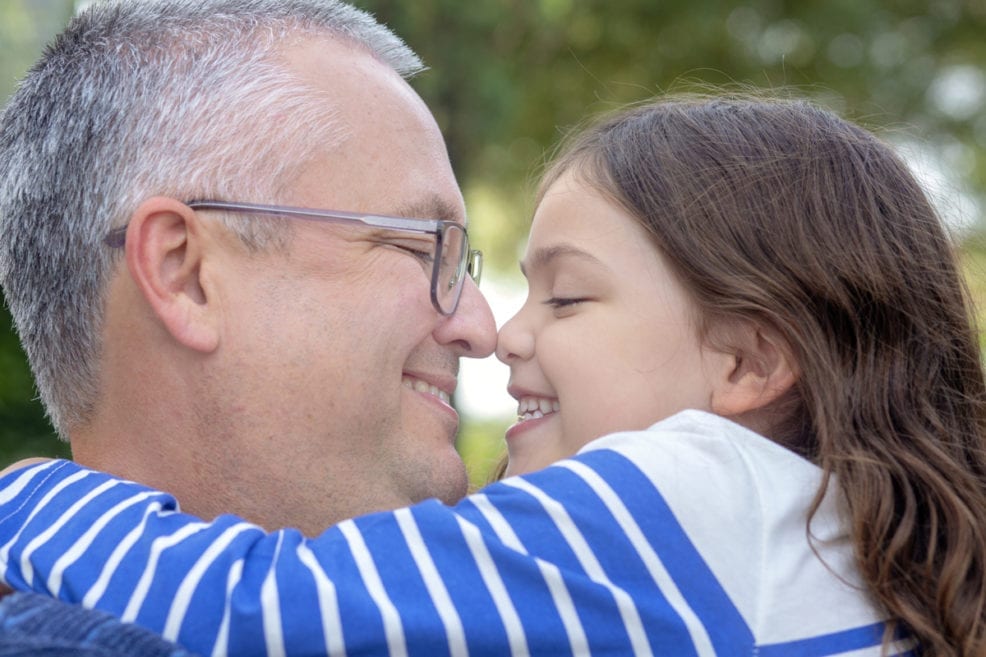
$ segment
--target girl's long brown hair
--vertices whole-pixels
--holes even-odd
[[[554,161],[541,184],[544,191],[563,171],[574,170],[637,217],[698,302],[703,327],[738,318],[766,323],[783,334],[802,373],[793,399],[785,400],[786,418],[769,436],[815,461],[844,493],[858,565],[874,601],[920,642],[923,657],[982,657],[986,652],[986,468],[986,387],[967,293],[948,236],[922,188],[899,157],[870,133],[804,101],[735,98],[682,98],[657,101],[621,112],[578,134]]]

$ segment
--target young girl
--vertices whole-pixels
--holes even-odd
[[[510,477],[449,508],[434,502],[345,522],[310,541],[289,530],[269,534],[230,517],[206,525],[175,511],[174,498],[61,461],[9,474],[0,490],[0,571],[7,584],[114,611],[198,652],[248,654],[373,652],[469,654],[862,655],[982,656],[986,650],[986,459],[983,371],[960,276],[940,221],[905,165],[872,135],[806,102],[678,98],[636,107],[610,117],[572,140],[545,176],[523,266],[531,290],[523,309],[502,329],[497,355],[508,364],[521,418],[507,433]]]
[[[923,655],[981,655],[986,651],[986,568],[984,386],[981,358],[961,278],[939,219],[905,165],[870,134],[806,103],[678,100],[629,110],[574,138],[544,179],[524,264],[530,291],[525,307],[501,329],[497,355],[512,368],[511,384],[520,400],[521,421],[508,431],[509,475],[534,470],[574,452],[596,436],[616,430],[641,429],[681,408],[703,409],[732,419],[815,463],[843,494],[844,516],[860,573],[873,600],[921,640]]]

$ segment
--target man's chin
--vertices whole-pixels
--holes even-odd
[[[467,469],[460,455],[453,449],[451,454],[444,455],[437,457],[431,463],[426,464],[428,475],[423,481],[429,482],[428,487],[419,486],[418,493],[418,501],[435,498],[447,505],[454,505],[469,493],[469,482]]]

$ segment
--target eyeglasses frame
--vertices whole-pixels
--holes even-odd
[[[430,293],[432,304],[439,313],[445,316],[452,316],[457,310],[466,273],[478,285],[482,269],[482,251],[469,249],[468,228],[457,222],[446,220],[400,217],[298,207],[206,200],[195,200],[184,203],[193,210],[212,210],[278,216],[336,223],[357,223],[378,228],[435,235],[436,240],[431,277]],[[458,277],[455,281],[457,288],[451,309],[446,312],[439,301],[437,289],[442,258],[441,257],[445,233],[450,227],[462,231],[464,239],[462,261],[457,266]],[[122,248],[125,244],[127,225],[110,230],[103,242],[113,248]]]

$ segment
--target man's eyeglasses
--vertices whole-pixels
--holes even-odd
[[[294,207],[203,200],[187,202],[190,208],[198,210],[211,210],[343,223],[359,223],[376,228],[435,235],[435,250],[427,255],[426,259],[431,261],[431,299],[435,308],[443,315],[452,315],[457,308],[466,273],[478,284],[482,267],[482,252],[470,249],[466,227],[454,221],[373,215]],[[107,245],[116,248],[124,246],[127,226],[123,226],[110,231],[104,240]]]

